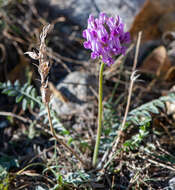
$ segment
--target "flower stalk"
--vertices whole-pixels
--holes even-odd
[[[99,150],[100,139],[101,135],[102,127],[103,109],[103,105],[102,103],[103,95],[103,72],[105,64],[102,60],[102,62],[100,67],[99,78],[99,89],[98,104],[98,127],[97,132],[96,141],[93,157],[93,167],[95,167],[97,163],[98,154]]]
[[[103,110],[102,101],[103,89],[102,85],[103,79],[103,73],[104,65],[108,65],[108,66],[112,65],[115,61],[115,56],[117,56],[121,54],[125,55],[125,53],[127,49],[127,44],[130,43],[130,33],[128,32],[124,32],[124,24],[121,20],[119,16],[115,17],[108,17],[106,13],[100,13],[98,18],[94,18],[93,15],[89,15],[87,28],[83,31],[83,36],[86,40],[84,43],[84,47],[91,50],[91,58],[94,59],[100,58],[102,61],[100,68],[99,81],[99,89],[98,110],[98,125],[96,141],[93,157],[93,161],[92,163],[93,167],[96,167],[99,149],[100,140],[102,128],[102,118]]]

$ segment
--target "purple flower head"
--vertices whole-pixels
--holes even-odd
[[[116,18],[112,17],[108,17],[105,13],[100,13],[99,18],[95,18],[91,15],[89,16],[87,29],[83,31],[83,36],[87,41],[84,42],[84,46],[86,49],[90,49],[92,50],[91,57],[93,59],[97,59],[95,58],[101,57],[104,63],[108,65],[110,65],[114,63],[114,56],[121,54],[125,54],[127,48],[126,47],[126,43],[127,45],[130,41],[130,36],[129,32],[124,32],[124,25],[118,15]]]

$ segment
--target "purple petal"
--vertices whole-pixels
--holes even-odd
[[[93,16],[94,15],[90,15],[88,21],[88,28],[93,29],[97,28],[97,24]]]
[[[98,36],[97,37],[97,33],[94,29],[91,33],[93,39],[96,39]]]
[[[125,54],[126,50],[126,48],[124,45],[130,42],[130,36],[129,32],[124,32],[124,25],[121,20],[119,16],[115,17],[109,17],[104,13],[100,13],[99,18],[95,18],[91,15],[89,16],[87,29],[83,31],[83,37],[88,40],[84,43],[84,47],[92,50],[91,57],[93,59],[95,59],[101,56],[103,61],[108,65],[110,65],[114,63],[114,61],[113,56],[121,54]]]
[[[124,35],[124,43],[130,43],[131,39],[129,31],[128,33],[127,31]]]
[[[99,18],[99,23],[101,24],[105,24],[108,18],[106,14],[107,13],[100,13]]]
[[[92,42],[91,40],[91,44],[92,48],[91,46],[92,51],[97,52],[99,51],[100,47],[100,45],[97,41],[93,40]]]
[[[99,55],[100,54],[96,52],[92,52],[91,54],[91,58],[94,59],[96,59]]]
[[[92,48],[91,43],[90,41],[87,41],[83,43],[84,47],[87,49],[91,49]]]
[[[107,64],[109,66],[113,64],[114,63],[114,59],[113,61],[112,57],[103,57],[103,62]]]
[[[86,31],[85,29],[82,34],[84,38],[87,38]]]
[[[121,54],[125,55],[126,53],[127,48],[123,46],[122,48],[121,46]]]

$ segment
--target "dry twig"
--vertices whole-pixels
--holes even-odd
[[[49,105],[50,102],[51,92],[49,89],[48,84],[48,76],[51,66],[47,58],[47,48],[45,43],[45,39],[48,32],[51,30],[52,26],[50,24],[44,27],[43,26],[43,30],[40,36],[40,44],[39,53],[33,52],[28,52],[24,53],[27,54],[32,58],[39,61],[38,71],[40,75],[41,79],[41,92],[42,100],[45,105],[46,106],[49,120],[50,129],[52,134],[54,138],[75,156],[86,169],[88,166],[72,148],[64,142],[64,140],[58,137],[53,127],[51,117]]]
[[[139,32],[136,46],[136,51],[135,55],[134,62],[132,70],[131,78],[129,79],[131,79],[129,89],[127,104],[125,112],[123,121],[121,127],[118,132],[118,135],[116,139],[113,144],[112,149],[112,150],[109,156],[109,160],[107,162],[104,166],[105,167],[114,159],[115,153],[117,149],[118,145],[123,134],[123,132],[125,125],[127,117],[129,110],[131,99],[132,92],[133,86],[134,83],[139,76],[140,75],[134,75],[136,74],[136,70],[135,70],[136,68],[138,56],[139,50],[141,39],[142,32]],[[103,158],[102,160],[104,160]],[[106,155],[107,157],[107,154]]]

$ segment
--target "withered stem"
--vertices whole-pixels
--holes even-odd
[[[51,116],[50,111],[49,105],[47,102],[46,105],[48,114],[50,129],[53,136],[57,141],[58,142],[68,149],[81,163],[81,164],[85,166],[85,168],[88,168],[88,164],[85,163],[74,150],[61,139],[57,136],[52,124]]]

